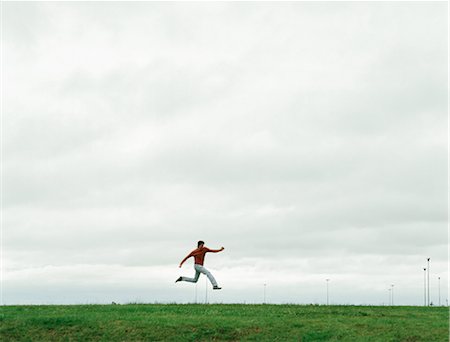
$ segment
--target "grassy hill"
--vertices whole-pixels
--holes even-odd
[[[133,341],[209,341],[213,340],[294,341],[427,341],[449,341],[449,312],[447,307],[392,307],[346,306],[261,305],[219,304],[202,305],[198,304],[181,305],[145,304],[130,304],[128,305],[84,305],[62,306],[8,306],[0,307],[0,341],[7,341]]]

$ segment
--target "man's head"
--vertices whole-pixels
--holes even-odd
[[[202,240],[198,241],[197,246],[198,244],[198,248],[203,247],[204,243],[204,241],[200,241]]]

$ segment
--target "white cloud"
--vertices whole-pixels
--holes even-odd
[[[403,288],[402,303],[421,304],[422,264],[426,257],[432,256],[434,276],[446,281],[447,165],[447,19],[441,3],[34,3],[4,3],[4,193],[5,303],[115,301],[191,301],[194,287],[169,285],[178,275],[177,263],[202,238],[213,247],[224,245],[227,252],[207,259],[228,292],[214,295],[216,301],[260,301],[262,297],[247,289],[269,282],[272,302],[310,302],[323,300],[322,282],[332,277],[336,303],[383,303],[384,287],[394,282]],[[48,286],[53,291],[37,291]],[[30,278],[37,286],[29,287]]]

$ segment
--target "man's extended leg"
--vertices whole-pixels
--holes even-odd
[[[197,282],[200,274],[200,273],[201,272],[196,269],[195,277],[194,278],[184,277],[179,277],[176,282],[181,281],[183,281],[195,283]]]
[[[195,265],[195,268],[197,272],[200,272],[206,275],[212,284],[214,288],[219,288],[215,279],[213,275],[203,266],[199,265]]]

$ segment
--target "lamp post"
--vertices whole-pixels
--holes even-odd
[[[209,278],[205,277],[205,304],[209,303],[208,302],[208,279]]]
[[[195,285],[195,304],[197,304],[197,295],[198,285],[198,281]]]
[[[326,283],[327,295],[327,300],[326,302],[328,307],[329,303],[329,283],[330,279],[326,279]]]
[[[391,287],[392,291],[391,289],[392,303],[392,307],[394,304],[394,284],[391,284]]]
[[[424,306],[428,305],[426,303],[426,269],[425,267],[423,268],[424,272]]]
[[[266,285],[268,284],[264,283],[263,285],[264,287],[264,291],[263,304],[266,304]]]
[[[427,290],[427,305],[430,306],[430,277],[429,279],[430,273],[430,258],[427,258]]]
[[[441,301],[440,286],[440,277],[438,277],[438,305],[441,306]]]

